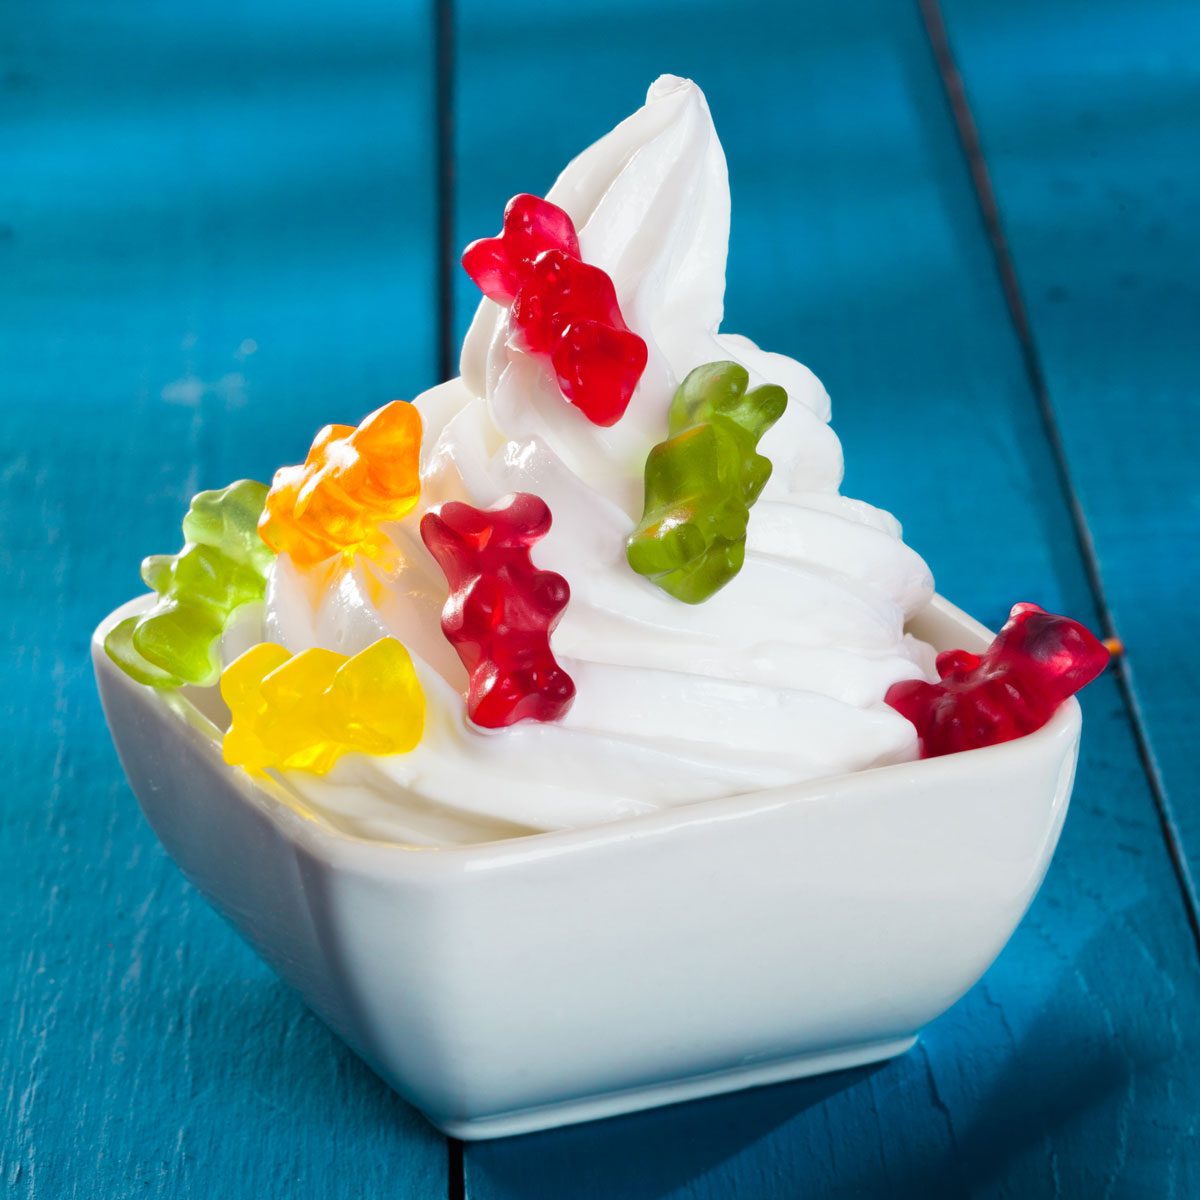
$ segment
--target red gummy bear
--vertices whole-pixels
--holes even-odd
[[[629,330],[621,314],[612,282],[604,271],[581,261],[577,236],[569,215],[557,206],[528,194],[512,198],[505,210],[502,234],[469,244],[461,259],[468,274],[491,300],[511,306],[517,344],[527,352],[550,358],[563,396],[597,425],[610,426],[622,417],[647,363],[645,340]]]
[[[1002,743],[1042,728],[1063,701],[1099,676],[1110,657],[1105,645],[1078,622],[1046,612],[1037,605],[1026,603],[1013,606],[1008,621],[982,656],[961,649],[937,655],[938,685],[916,680],[897,683],[888,690],[885,701],[914,724],[921,738],[922,759]]]
[[[423,541],[445,574],[451,591],[442,612],[442,632],[455,647],[469,675],[467,706],[469,717],[478,725],[496,729],[524,719],[551,721],[564,715],[576,694],[574,682],[553,656],[548,640],[569,600],[569,586],[561,574],[537,569],[530,560],[530,547],[544,536],[551,526],[551,512],[543,500],[532,494],[518,493],[486,511],[454,500],[426,513],[419,526]]]

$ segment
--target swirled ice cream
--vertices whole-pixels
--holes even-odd
[[[914,726],[883,702],[895,682],[930,676],[931,651],[904,632],[905,623],[933,594],[930,572],[889,514],[839,494],[843,461],[825,390],[805,366],[721,331],[730,209],[726,163],[701,90],[689,81],[664,75],[651,88],[645,105],[569,165],[546,196],[574,218],[583,258],[610,274],[626,321],[648,343],[649,361],[624,417],[610,429],[596,426],[564,401],[549,365],[512,344],[509,311],[483,299],[463,346],[460,376],[415,399],[424,424],[420,503],[408,517],[385,528],[395,554],[303,569],[281,554],[271,570],[262,635],[294,652],[317,645],[349,655],[390,634],[411,651],[428,700],[425,736],[412,753],[383,757],[348,754],[328,776],[278,771],[277,779],[334,824],[357,835],[423,844],[456,844],[577,826],[916,758]],[[486,507],[513,492],[535,492],[553,511],[553,529],[533,550],[535,563],[570,580],[571,600],[552,640],[553,652],[577,683],[576,701],[562,720],[484,731],[467,721],[462,698],[467,675],[439,626],[447,585],[417,532],[420,518],[432,506],[455,499]],[[669,400],[689,370],[715,360],[736,360],[759,382],[786,388],[788,409],[758,447],[775,469],[750,518],[745,565],[734,580],[702,605],[684,605],[629,569],[625,541],[640,516],[646,453],[665,436]]]

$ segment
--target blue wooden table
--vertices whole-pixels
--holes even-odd
[[[1200,8],[1172,0],[855,0],[848,4],[590,0],[504,7],[484,0],[211,0],[200,6],[136,0],[12,0],[0,10],[0,620],[4,625],[0,818],[0,1182],[13,1197],[278,1197],[662,1198],[1200,1196],[1200,822],[1196,598],[1200,591],[1199,222]],[[138,815],[104,730],[85,650],[95,621],[134,591],[141,553],[173,546],[189,494],[302,457],[314,428],[424,389],[446,371],[475,299],[452,259],[466,239],[493,231],[509,194],[545,188],[564,160],[637,105],[650,79],[669,69],[705,86],[729,155],[734,202],[727,324],[809,363],[828,384],[848,461],[848,491],[895,510],[948,596],[993,625],[1018,598],[1074,614],[1126,641],[1126,658],[1088,693],[1079,785],[1056,861],[1028,919],[985,979],[903,1058],[880,1067],[507,1142],[449,1146],[334,1039],[182,881]]]

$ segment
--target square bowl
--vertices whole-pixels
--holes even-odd
[[[998,746],[680,807],[594,827],[435,850],[361,839],[332,827],[282,788],[224,764],[217,727],[183,694],[163,694],[125,677],[102,650],[106,631],[147,602],[142,598],[114,612],[96,631],[91,649],[104,710],[125,771],[151,826],[182,871],[287,983],[394,1088],[447,1134],[471,1140],[520,1133],[882,1060],[910,1048],[918,1032],[975,984],[1012,934],[1044,877],[1061,830],[1074,777],[1081,726],[1080,706],[1072,699],[1037,733]],[[938,596],[910,629],[937,648],[983,649],[991,634]]]

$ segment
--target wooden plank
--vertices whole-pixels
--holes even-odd
[[[1200,320],[1195,265],[1200,259],[1197,99],[1200,94],[1200,8],[1191,3],[1160,3],[1146,7],[1064,1],[1054,4],[947,1],[945,11],[954,53],[964,72],[1032,336],[1030,347],[1061,435],[1071,481],[1076,488],[1114,625],[1127,646],[1126,672],[1168,814],[1187,860],[1186,885],[1194,908],[1200,868],[1200,755],[1193,714],[1200,703],[1200,643],[1189,635],[1200,578],[1200,409],[1195,386],[1195,346]]]
[[[575,3],[543,6],[527,24],[480,0],[460,0],[457,30],[458,242],[495,230],[504,200],[515,191],[545,189],[564,160],[634,107],[661,69],[690,74],[706,87],[729,157],[735,208],[726,326],[807,361],[828,383],[848,462],[847,490],[896,510],[949,596],[992,624],[1019,598],[1095,620],[1091,596],[936,71],[915,8],[880,1],[853,6],[764,3],[724,21],[715,9]],[[1114,681],[1108,677],[1087,694],[1085,742],[1076,796],[1057,858],[1033,911],[984,982],[925,1034],[916,1051],[885,1067],[500,1143],[466,1146],[466,1188],[472,1200],[561,1197],[1004,1196],[1188,1195],[1200,1189],[1199,1167],[1187,1144],[1195,1132],[1200,979],[1151,799]],[[456,319],[463,329],[475,297],[461,281]]]
[[[0,43],[4,120],[0,133],[0,383],[4,401],[0,479],[0,611],[5,637],[0,696],[5,734],[0,754],[0,977],[12,981],[0,1018],[0,1183],[12,1197],[211,1197],[444,1195],[445,1143],[326,1030],[180,879],[137,812],[104,727],[86,652],[92,627],[111,607],[138,591],[137,564],[145,552],[178,548],[180,519],[190,493],[297,459],[321,422],[351,419],[434,378],[432,125],[428,14],[422,6],[364,2],[348,8],[289,2],[94,5],[56,2],[7,8]]]

